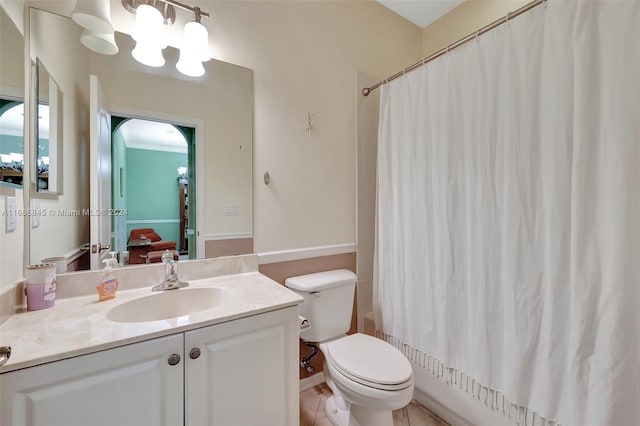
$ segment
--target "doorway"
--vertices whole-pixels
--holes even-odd
[[[113,115],[112,120],[111,146],[112,150],[112,207],[119,214],[113,215],[113,248],[124,255],[121,264],[137,264],[159,261],[158,252],[170,250],[181,259],[196,259],[196,243],[193,231],[196,222],[195,195],[195,129],[163,121],[117,116]]]

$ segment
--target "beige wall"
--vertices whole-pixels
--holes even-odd
[[[359,331],[364,331],[364,315],[372,311],[375,226],[377,151],[379,107],[379,98],[380,90],[375,90],[366,97],[362,96],[358,97],[357,124],[357,177],[358,195],[357,199],[358,219],[357,231],[358,257],[357,265],[358,283],[358,327]],[[377,82],[375,78],[363,73],[358,73],[357,79],[359,87],[371,86]]]
[[[436,52],[485,26],[495,20],[500,18],[530,2],[529,0],[467,0],[459,6],[424,28],[422,32],[422,52],[424,57]]]
[[[22,98],[24,89],[24,37],[10,17],[4,10],[5,4],[0,2],[0,87],[8,87],[23,92],[18,95]],[[22,16],[15,16],[16,20]],[[0,94],[5,94],[2,90],[0,90]]]
[[[252,68],[254,72],[255,106],[254,220],[255,252],[261,252],[356,242],[356,187],[355,128],[356,96],[355,71],[361,70],[380,78],[416,61],[421,55],[420,29],[373,1],[242,1],[238,2],[200,2],[215,18],[206,20],[215,53],[220,59]],[[315,114],[314,129],[310,137],[304,129],[308,112]],[[263,175],[268,171],[271,176],[270,186],[264,186]]]

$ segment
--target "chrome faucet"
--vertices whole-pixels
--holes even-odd
[[[179,280],[178,273],[178,263],[173,259],[173,255],[167,249],[162,257],[162,262],[165,268],[165,277],[162,283],[152,287],[152,291],[160,291],[173,290],[189,286],[190,285],[186,282]]]

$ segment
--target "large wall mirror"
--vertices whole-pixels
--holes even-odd
[[[46,67],[38,57],[36,63],[32,63],[33,81],[34,86],[32,92],[35,95],[31,103],[33,109],[31,113],[36,119],[32,121],[34,125],[33,132],[34,147],[33,151],[35,155],[34,174],[35,189],[39,192],[57,194],[62,194],[62,177],[63,159],[59,151],[62,147],[61,139],[62,135],[62,94],[56,81],[49,73]]]
[[[0,3],[0,211],[6,212],[23,207],[24,132],[24,54],[24,39],[22,31],[6,11],[3,3]],[[15,217],[16,221],[9,225],[5,217],[0,217],[0,289],[18,280],[23,274],[24,217]]]
[[[110,240],[99,242],[118,252],[123,265],[149,262],[144,252],[158,236],[161,242],[174,242],[182,257],[197,258],[248,253],[253,251],[253,74],[250,69],[214,60],[205,63],[206,75],[198,78],[184,77],[175,68],[179,52],[170,46],[163,51],[167,63],[162,68],[151,68],[136,62],[130,55],[135,43],[128,34],[116,32],[115,37],[120,52],[112,56],[97,54],[80,44],[81,29],[68,16],[75,1],[51,3],[43,1],[28,9],[30,26],[30,55],[39,70],[46,70],[49,84],[55,84],[58,97],[59,136],[58,143],[59,186],[53,190],[48,183],[46,192],[31,191],[32,202],[43,214],[29,226],[29,263],[36,263],[51,257],[66,257],[70,270],[83,269],[88,262],[80,262],[91,239],[90,223],[93,216],[107,216],[111,227]],[[93,176],[99,173],[108,194],[109,211],[90,211]],[[111,147],[110,152],[90,160],[91,128],[108,129]],[[104,95],[103,117],[92,117],[90,75],[94,75]],[[117,18],[121,2],[112,2],[113,25],[118,29]],[[33,164],[41,165],[43,156],[34,154]],[[48,146],[49,177],[51,172],[51,145]],[[49,107],[53,95],[49,86]]]

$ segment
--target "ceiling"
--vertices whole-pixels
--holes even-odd
[[[23,137],[24,105],[21,101],[14,106],[9,107],[0,113],[0,135],[14,136]],[[40,138],[44,139],[48,139],[49,135],[49,106],[47,105],[41,104],[38,111],[39,119],[38,127]]]
[[[463,0],[376,0],[380,3],[406,19],[423,28],[427,26],[465,1]]]
[[[118,129],[121,134],[127,148],[131,148],[183,153],[187,153],[187,143],[185,137],[173,125],[165,123],[138,119],[131,119],[122,124]]]
[[[131,119],[122,124],[119,128],[126,147],[131,148],[154,150],[182,153],[187,153],[187,143],[185,137],[171,124],[139,119]],[[23,136],[23,126],[24,104],[20,103],[3,112],[0,116],[0,135]],[[44,118],[49,116],[49,106],[40,104],[39,111],[39,130],[40,138],[48,139],[49,121]]]

